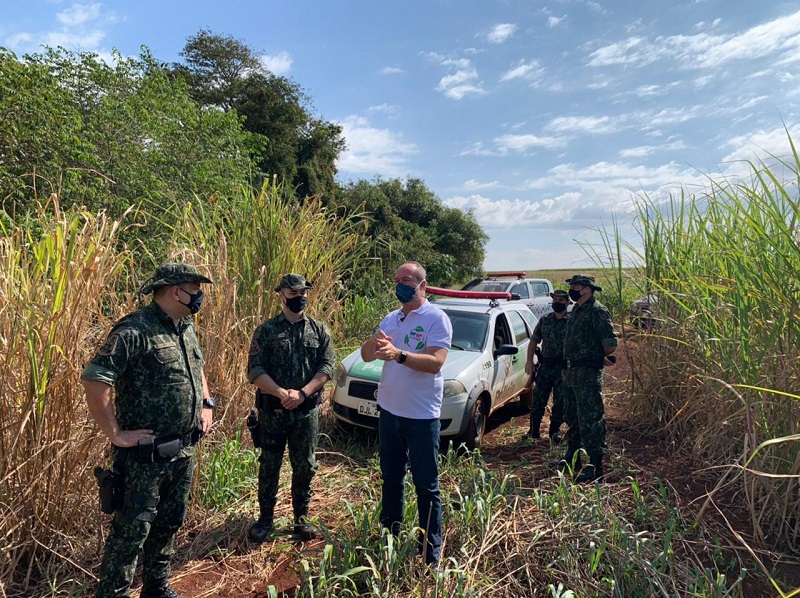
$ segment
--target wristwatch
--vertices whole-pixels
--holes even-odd
[[[215,400],[211,397],[203,398],[202,405],[204,409],[209,409],[213,410],[215,407]]]
[[[407,355],[405,352],[401,351],[398,358],[398,363],[402,364],[405,363],[406,359],[407,359]]]

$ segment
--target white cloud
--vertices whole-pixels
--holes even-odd
[[[372,127],[366,118],[352,115],[346,118],[340,123],[343,128],[343,134],[347,144],[347,149],[340,157],[337,165],[340,170],[345,172],[390,177],[399,177],[408,174],[407,159],[417,153],[419,148],[414,144],[403,141],[402,134],[389,130]]]
[[[493,181],[486,183],[481,183],[475,179],[471,179],[463,182],[462,188],[467,191],[476,191],[484,189],[490,189],[499,186],[499,181]]]
[[[641,146],[623,149],[619,151],[619,156],[622,158],[642,158],[657,153],[685,149],[687,145],[682,141],[678,140],[672,142],[659,145],[651,145]]]
[[[46,33],[42,42],[45,45],[53,47],[61,46],[67,49],[88,50],[92,50],[98,48],[100,44],[107,34],[103,31],[97,30],[92,30],[81,32],[57,31]]]
[[[517,25],[509,23],[501,23],[493,26],[486,36],[487,41],[493,44],[501,44],[511,38],[517,29]]]
[[[367,113],[374,113],[383,114],[392,119],[397,118],[400,111],[400,106],[396,105],[385,103],[378,105],[374,105],[367,108]]]
[[[564,20],[565,17],[561,17],[549,16],[547,20],[547,26],[550,28],[554,28],[559,25],[560,22]]]
[[[442,66],[448,68],[450,72],[441,78],[436,89],[451,99],[460,100],[469,95],[482,95],[486,93],[483,88],[476,70],[469,59],[463,58],[446,58],[436,53],[428,53],[426,57]]]
[[[518,65],[510,69],[503,74],[500,80],[502,82],[520,78],[533,81],[538,80],[545,71],[545,69],[539,65],[538,61],[536,59],[528,61],[521,60]]]
[[[381,69],[380,73],[385,75],[400,74],[405,73],[404,69],[397,67],[387,66],[382,69]]]
[[[562,133],[603,134],[611,133],[616,131],[618,127],[614,119],[608,116],[587,116],[583,117],[557,117],[551,120],[546,126],[547,129]]]
[[[264,54],[259,57],[261,64],[268,70],[276,75],[284,75],[290,72],[293,62],[291,55],[287,51],[282,51],[277,54],[272,55]]]
[[[444,200],[445,205],[465,211],[472,210],[477,220],[483,227],[504,229],[538,227],[571,221],[573,216],[580,205],[580,194],[576,192],[568,192],[558,197],[539,200],[503,199],[494,200],[478,194],[467,196],[455,196]]]
[[[734,35],[711,35],[703,32],[690,35],[659,36],[652,40],[639,36],[633,36],[597,49],[589,54],[588,66],[601,67],[614,65],[642,67],[658,61],[668,61],[685,69],[718,68],[735,60],[750,60],[772,56],[778,59],[795,55],[800,47],[800,11],[751,28]]]
[[[33,37],[30,33],[24,32],[19,32],[11,35],[6,38],[6,43],[9,47],[13,48],[25,45],[29,45],[32,41]]]
[[[723,162],[750,161],[763,160],[768,163],[774,162],[773,155],[786,160],[792,152],[787,135],[787,131],[782,127],[777,127],[769,131],[761,130],[749,134],[734,137],[727,141],[725,146],[733,149],[722,160]],[[787,124],[787,128],[793,139],[800,139],[798,132],[798,126],[793,124]]]
[[[494,141],[502,155],[512,151],[523,152],[536,147],[551,149],[561,148],[565,146],[566,142],[563,138],[549,137],[542,137],[531,134],[507,134],[495,138]]]
[[[6,44],[12,49],[18,52],[38,50],[40,46],[56,47],[60,46],[70,50],[104,52],[99,46],[107,36],[106,27],[117,23],[121,20],[115,13],[104,11],[102,3],[74,3],[61,11],[56,13],[55,18],[59,27],[49,31],[28,32],[17,32],[6,37]],[[106,50],[105,54],[110,55]]]
[[[461,151],[458,155],[461,156],[495,156],[506,155],[498,151],[493,151],[488,149],[484,146],[483,142],[479,141],[474,143],[467,149]]]
[[[80,4],[76,3],[65,10],[56,14],[56,18],[64,27],[73,27],[81,25],[99,18],[100,14],[101,4],[97,3],[89,4]]]
[[[653,166],[631,164],[627,162],[612,162],[603,161],[592,164],[580,165],[568,163],[560,164],[550,169],[545,176],[530,180],[525,183],[525,189],[543,189],[556,187],[598,191],[605,190],[608,194],[608,201],[617,202],[621,196],[632,191],[673,189],[684,183],[695,185],[705,180],[701,174],[691,168],[680,166],[674,162]]]

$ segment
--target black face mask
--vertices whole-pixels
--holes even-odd
[[[562,303],[558,302],[553,302],[552,305],[553,312],[560,313],[567,309],[567,304]]]
[[[302,312],[305,308],[307,304],[307,297],[301,295],[294,297],[290,298],[286,298],[286,305],[290,311],[294,313],[298,313]]]
[[[198,313],[201,308],[202,303],[204,295],[203,291],[201,289],[195,293],[190,293],[179,287],[177,288],[190,297],[189,303],[184,303],[179,300],[179,302],[189,308],[190,312],[194,314]]]
[[[582,296],[581,292],[580,290],[576,290],[570,289],[569,292],[569,296],[571,300],[576,302],[580,300]]]

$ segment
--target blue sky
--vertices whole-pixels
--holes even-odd
[[[614,1],[558,0],[547,3],[521,0],[339,1],[335,0],[113,1],[3,0],[0,44],[20,54],[36,51],[44,44],[109,54],[113,48],[132,56],[145,44],[160,61],[176,61],[187,37],[204,28],[241,39],[261,53],[263,61],[274,73],[290,77],[308,92],[317,115],[342,124],[349,148],[339,162],[339,180],[419,177],[449,206],[472,210],[489,235],[485,268],[575,268],[592,264],[582,246],[600,241],[595,231],[618,220],[627,239],[636,245],[631,206],[638,193],[661,199],[681,187],[692,192],[705,188],[708,175],[734,177],[748,173],[741,160],[788,154],[785,126],[798,141],[798,103],[800,99],[800,6],[797,2],[725,0]]]

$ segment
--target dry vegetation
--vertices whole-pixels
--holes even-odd
[[[269,190],[243,200],[234,214],[193,207],[164,217],[169,256],[195,262],[217,282],[198,320],[211,387],[221,406],[216,431],[203,443],[189,522],[181,534],[176,584],[197,596],[268,596],[289,589],[303,596],[752,596],[764,594],[796,595],[784,565],[793,561],[797,547],[798,519],[797,303],[800,291],[788,273],[800,271],[794,195],[760,170],[751,186],[717,187],[701,198],[681,198],[664,205],[642,202],[646,270],[596,270],[618,315],[628,299],[648,289],[659,293],[658,326],[627,344],[629,328],[623,329],[632,366],[622,416],[635,433],[658,442],[656,453],[698,471],[706,497],[687,508],[683,495],[658,470],[647,475],[625,453],[634,446],[630,437],[612,433],[609,484],[583,487],[544,472],[542,465],[559,449],[521,444],[513,423],[497,429],[485,454],[443,460],[445,538],[443,567],[434,575],[424,575],[414,554],[414,500],[407,505],[408,534],[395,540],[381,531],[377,516],[379,479],[372,436],[339,428],[326,415],[315,498],[325,540],[302,547],[285,537],[261,548],[248,545],[245,533],[255,511],[255,453],[240,433],[252,396],[242,377],[249,336],[256,324],[277,309],[271,288],[280,273],[297,269],[316,281],[312,310],[332,323],[340,346],[355,344],[384,312],[381,300],[348,302],[338,282],[363,251],[361,231],[327,214],[317,200],[290,206]],[[54,199],[32,220],[5,228],[0,239],[0,497],[0,596],[82,596],[93,586],[105,520],[97,510],[91,467],[103,460],[106,443],[87,416],[78,380],[80,370],[114,320],[137,305],[136,283],[151,267],[141,246],[121,246],[119,233],[130,224],[79,212],[61,213]],[[617,238],[608,244],[612,255],[624,244]],[[739,230],[740,241],[733,247],[728,234]],[[567,275],[549,272],[557,285]]]

